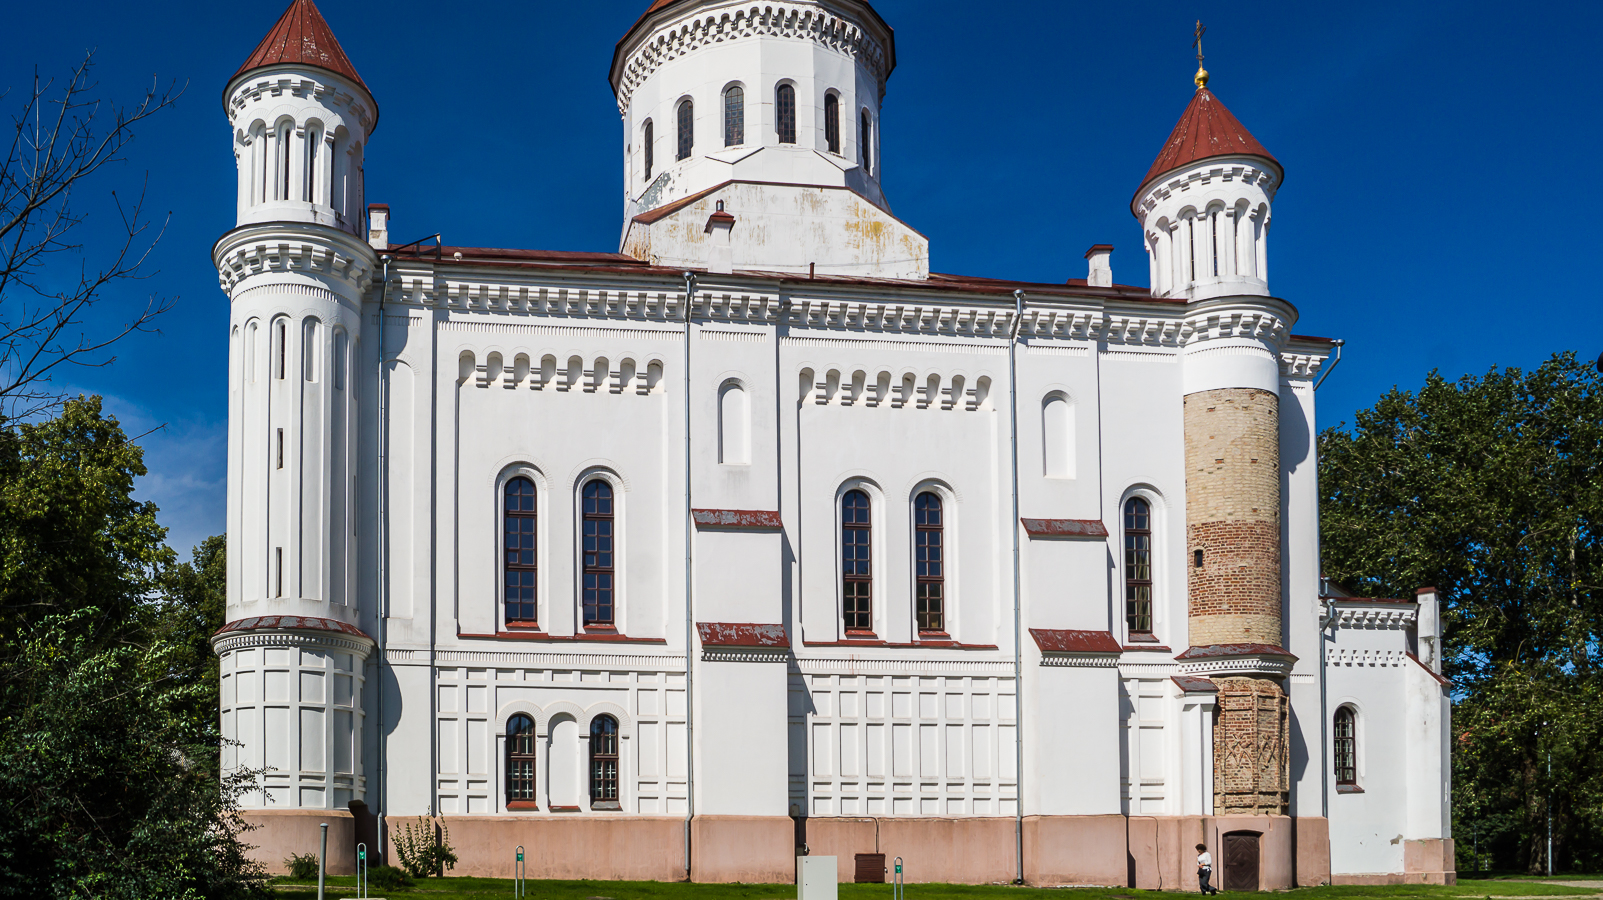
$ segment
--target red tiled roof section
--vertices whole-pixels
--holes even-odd
[[[776,624],[726,623],[697,622],[697,627],[701,643],[705,646],[744,647],[788,647],[784,626]]]
[[[285,616],[253,617],[233,620],[220,627],[213,636],[229,633],[262,630],[309,630],[341,633],[371,641],[372,639],[354,625],[322,617]]]
[[[1120,653],[1122,648],[1118,641],[1108,631],[1047,629],[1030,628],[1029,632],[1043,653]]]
[[[1159,175],[1207,158],[1230,155],[1245,155],[1261,157],[1280,167],[1279,162],[1208,89],[1197,90],[1142,182],[1143,187]]]
[[[304,64],[324,69],[346,77],[366,89],[365,83],[355,69],[312,0],[294,0],[236,73],[235,78],[251,70],[284,63]]]

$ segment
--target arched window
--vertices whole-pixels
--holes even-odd
[[[944,633],[946,629],[944,619],[944,548],[943,502],[933,491],[919,493],[915,499],[916,565],[916,608],[917,626],[920,632]]]
[[[314,202],[318,201],[317,189],[319,180],[317,176],[320,146],[322,142],[321,132],[314,128],[308,128],[305,134],[306,154],[306,163],[303,181],[303,201]]]
[[[592,720],[590,732],[590,809],[616,810],[621,809],[618,790],[619,774],[618,724],[616,719],[609,715],[601,715]]]
[[[1071,405],[1063,394],[1055,393],[1047,396],[1043,403],[1042,422],[1044,465],[1044,475],[1048,478],[1071,478],[1074,474],[1074,425]]]
[[[842,499],[842,537],[843,605],[845,628],[847,632],[872,633],[872,598],[870,501],[867,493],[861,490],[849,490]]]
[[[860,119],[859,144],[860,148],[860,161],[866,175],[873,173],[871,143],[872,139],[872,125],[869,113],[866,109],[861,112]]]
[[[724,146],[729,147],[744,144],[744,91],[739,85],[728,87],[724,94]]]
[[[827,93],[824,100],[825,133],[828,152],[840,154],[839,96],[833,93]]]
[[[1132,497],[1125,504],[1124,513],[1125,581],[1127,629],[1130,634],[1151,634],[1153,613],[1152,594],[1152,546],[1151,509],[1148,501],[1140,497]]]
[[[253,127],[251,133],[251,204],[257,204],[268,200],[268,156],[265,123],[257,122]]]
[[[721,388],[719,398],[719,419],[718,446],[720,463],[732,465],[750,464],[750,438],[748,400],[745,390],[739,383],[729,382]]]
[[[780,84],[776,90],[776,128],[780,143],[791,144],[796,143],[796,107],[794,86],[787,84]]]
[[[612,626],[614,619],[615,596],[614,537],[614,504],[612,486],[604,480],[596,479],[585,484],[583,491],[583,588],[582,592],[583,622],[585,626]]]
[[[1356,715],[1351,707],[1344,706],[1338,709],[1335,715],[1333,732],[1334,738],[1334,763],[1337,785],[1356,785]]]
[[[507,482],[504,493],[504,599],[506,624],[528,627],[537,624],[537,558],[536,543],[537,501],[535,485],[529,478],[519,476]]]
[[[643,136],[644,168],[644,180],[650,182],[654,165],[654,122],[649,119],[645,122]]]
[[[285,121],[280,124],[276,130],[277,176],[277,185],[274,199],[281,200],[290,200],[290,179],[292,163],[290,149],[290,140],[293,129],[292,123]]]
[[[519,713],[508,719],[506,733],[507,763],[506,767],[507,777],[506,808],[537,808],[535,789],[535,723],[529,715]]]
[[[692,101],[687,98],[680,102],[677,111],[677,151],[676,160],[683,160],[689,158],[693,149],[693,121],[694,117]]]

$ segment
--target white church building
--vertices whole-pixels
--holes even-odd
[[[257,785],[243,799],[264,862],[315,849],[319,823],[329,823],[333,871],[351,871],[359,841],[378,859],[404,824],[434,815],[461,858],[454,874],[509,875],[521,844],[531,877],[789,882],[799,853],[837,857],[841,879],[875,878],[898,856],[910,881],[1094,884],[1194,890],[1195,844],[1207,844],[1226,888],[1265,889],[1333,882],[1451,882],[1449,712],[1435,591],[1398,601],[1324,596],[1319,564],[1315,389],[1341,342],[1296,334],[1297,308],[1271,292],[1268,235],[1284,168],[1217,99],[1200,70],[1181,119],[1131,197],[1148,287],[1115,282],[1107,244],[1089,248],[1085,276],[1036,284],[938,273],[928,238],[895,216],[882,188],[881,102],[897,56],[892,30],[866,0],[656,0],[615,46],[610,71],[622,126],[624,218],[618,253],[395,244],[406,211],[367,202],[364,155],[383,151],[377,100],[310,0],[294,0],[223,91],[238,171],[237,223],[211,251],[231,305],[228,467],[228,623],[217,633],[225,768],[250,769]]]

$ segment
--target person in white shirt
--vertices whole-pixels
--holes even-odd
[[[1205,844],[1200,843],[1195,846],[1198,853],[1197,859],[1199,884],[1201,892],[1205,895],[1219,893],[1218,889],[1211,886],[1210,881],[1212,873],[1212,857]]]

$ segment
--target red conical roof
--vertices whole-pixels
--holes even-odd
[[[1197,90],[1142,182],[1143,187],[1162,174],[1204,159],[1223,156],[1256,156],[1264,159],[1281,169],[1279,162],[1205,86]]]
[[[235,78],[251,70],[284,63],[308,65],[335,73],[367,88],[312,0],[292,0],[289,6],[265,37],[235,74]]]

